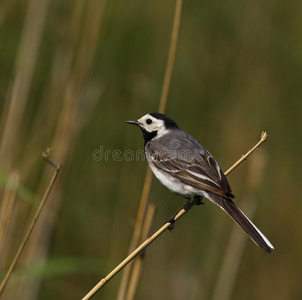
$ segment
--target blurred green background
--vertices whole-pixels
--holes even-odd
[[[5,274],[54,171],[41,159],[41,152],[51,146],[54,163],[63,163],[60,176],[22,257],[3,295],[3,299],[80,299],[127,255],[147,166],[143,159],[127,159],[125,153],[141,151],[143,147],[142,135],[137,129],[126,125],[123,120],[136,119],[147,113],[158,110],[169,46],[175,6],[175,1],[101,0],[56,1],[42,0],[2,0],[0,4],[0,174],[2,239],[4,215],[11,203],[12,214],[1,247],[0,274]],[[222,211],[207,201],[205,206],[195,207],[176,224],[174,233],[167,232],[147,249],[140,281],[135,299],[283,299],[302,299],[301,181],[302,43],[302,2],[292,0],[202,1],[184,1],[177,52],[166,112],[181,128],[194,136],[212,153],[225,171],[258,141],[263,130],[269,133],[268,141],[228,177],[237,202],[275,246],[276,250],[269,255],[256,246]],[[154,179],[149,200],[158,206],[150,232],[155,230],[183,204],[183,200],[170,192]],[[118,274],[94,299],[116,299],[121,278]],[[227,251],[233,229],[237,247]]]

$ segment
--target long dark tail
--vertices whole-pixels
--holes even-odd
[[[213,193],[209,193],[210,199],[221,208],[240,226],[258,246],[262,247],[267,253],[271,253],[274,249],[273,245],[269,241],[262,233],[247,217],[235,204],[232,200],[224,198],[218,195]]]

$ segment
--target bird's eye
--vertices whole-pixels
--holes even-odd
[[[146,122],[149,126],[152,122],[152,120],[151,119],[147,119]]]

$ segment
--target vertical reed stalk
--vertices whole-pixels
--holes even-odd
[[[41,43],[48,4],[49,0],[30,0],[28,5],[27,12],[24,23],[24,28],[22,33],[15,63],[15,74],[10,92],[7,97],[2,127],[3,127],[3,132],[0,147],[0,167],[5,170],[9,169],[13,159],[12,155],[15,155],[16,146],[22,127],[22,122],[25,112],[25,108],[28,100],[39,49]]]
[[[18,173],[10,173],[9,176],[6,188],[5,189],[0,209],[0,270],[2,269],[3,261],[3,254],[7,237],[7,235],[12,215],[14,210],[16,198],[16,190],[19,182],[19,178]]]
[[[176,3],[170,43],[169,52],[166,66],[164,79],[162,91],[158,109],[160,113],[164,113],[166,109],[168,96],[170,87],[176,52],[182,11],[183,0],[176,0]],[[139,242],[143,225],[144,216],[145,216],[148,199],[153,177],[150,168],[148,168],[146,174],[142,193],[140,199],[136,220],[132,237],[128,253],[131,253],[137,246]],[[125,270],[123,274],[117,298],[117,300],[124,300],[126,296],[129,279],[131,275],[131,266],[128,266]]]
[[[137,259],[133,265],[133,267],[131,276],[127,293],[126,299],[129,300],[133,300],[135,296],[138,286],[143,264],[144,256],[145,258],[144,252],[142,252]],[[146,217],[144,222],[141,236],[139,244],[140,243],[147,239],[150,228],[152,224],[155,211],[155,205],[151,203],[148,207],[146,214]]]

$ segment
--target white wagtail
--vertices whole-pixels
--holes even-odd
[[[206,197],[225,211],[250,237],[255,243],[263,248],[266,252],[270,253],[274,248],[267,238],[260,231],[232,201],[234,197],[226,177],[218,164],[211,154],[193,137],[179,129],[178,125],[171,119],[164,115],[159,113],[150,113],[135,121],[126,121],[126,123],[137,125],[142,131],[145,143],[144,147],[147,160],[153,172],[160,182],[170,190],[175,193],[186,198],[187,203],[193,197],[201,201],[202,197]]]

